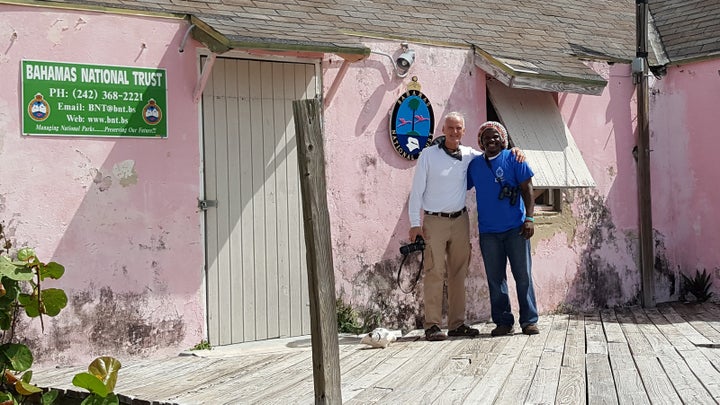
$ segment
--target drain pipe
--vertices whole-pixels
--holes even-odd
[[[183,37],[180,45],[178,49],[179,54],[184,52],[184,48],[189,35],[192,30],[192,29],[197,26],[195,24],[191,24],[186,31]]]
[[[648,66],[647,62],[648,16],[648,0],[636,0],[636,57],[633,61],[632,67],[637,96],[638,135],[637,140],[637,171],[640,261],[642,297],[642,305],[646,308],[655,307],[654,284],[654,239],[652,221],[651,181],[650,166],[649,117]]]

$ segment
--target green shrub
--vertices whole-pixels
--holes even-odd
[[[710,280],[710,276],[705,268],[701,274],[697,269],[694,278],[690,278],[683,274],[682,273],[684,291],[693,295],[697,302],[704,302],[711,298],[712,294],[709,290],[712,285]]]
[[[336,302],[337,315],[338,331],[342,333],[362,334],[370,331],[379,326],[382,319],[382,315],[369,309],[366,309],[359,312],[350,305],[345,303],[341,298],[338,298]]]

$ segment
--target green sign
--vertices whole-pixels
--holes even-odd
[[[78,64],[24,60],[21,67],[22,83],[23,134],[30,135],[153,137],[167,137],[167,101],[166,70],[162,69]]]

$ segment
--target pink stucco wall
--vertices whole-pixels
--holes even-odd
[[[407,199],[415,163],[399,156],[391,146],[389,134],[389,115],[394,102],[405,90],[411,76],[417,76],[435,111],[436,135],[440,134],[443,114],[457,110],[466,114],[468,129],[463,143],[476,147],[475,130],[485,119],[485,73],[474,67],[470,50],[411,45],[416,51],[416,60],[407,79],[395,78],[389,59],[377,54],[351,66],[343,77],[336,79],[342,60],[330,58],[324,62],[324,83],[326,92],[339,79],[338,90],[325,112],[328,191],[338,294],[355,306],[382,313],[386,322],[410,327],[417,326],[422,318],[421,287],[410,295],[397,290],[395,279],[400,258],[398,247],[408,236]],[[597,183],[597,188],[566,191],[568,203],[563,216],[547,217],[533,241],[534,263],[533,269],[540,311],[593,308],[637,301],[640,280],[636,262],[636,200],[634,166],[631,151],[634,144],[634,89],[628,66],[591,65],[610,82],[601,96],[559,94],[561,111]],[[489,303],[484,272],[477,242],[476,216],[472,213],[473,257],[467,283],[468,299],[468,320],[476,321],[489,319]],[[393,54],[399,51],[397,44],[367,43],[371,49]],[[405,270],[408,283],[418,267],[409,267]],[[474,211],[474,202],[471,194],[467,204]]]
[[[342,298],[358,307],[368,307],[383,313],[388,323],[415,324],[418,316],[418,293],[405,295],[396,288],[395,279],[400,258],[398,250],[402,241],[406,240],[409,227],[407,212],[407,198],[415,163],[400,156],[392,147],[389,132],[389,115],[394,104],[414,75],[434,109],[436,136],[440,135],[443,115],[452,111],[460,111],[466,114],[467,133],[462,142],[475,146],[474,130],[484,121],[485,113],[484,77],[473,67],[470,54],[464,50],[416,45],[410,47],[416,51],[416,60],[405,79],[398,78],[393,71],[390,59],[374,53],[366,60],[353,64],[343,77],[335,77],[343,61],[336,58],[326,59],[324,65],[324,85],[326,90],[340,79],[337,93],[325,110],[325,126],[328,200],[331,218],[337,291]],[[474,302],[485,277],[475,265],[468,279],[469,296]],[[398,43],[366,43],[369,48],[397,57],[401,51]],[[408,290],[417,268],[416,264],[404,268],[408,283],[403,287]],[[469,305],[469,310],[477,314],[485,300]],[[479,263],[479,255],[475,252],[474,262]]]
[[[27,337],[37,348],[35,355],[40,360],[81,362],[101,354],[122,358],[133,355],[157,355],[191,347],[205,337],[202,278],[203,256],[199,215],[196,208],[200,181],[199,172],[198,107],[191,100],[197,79],[196,56],[191,40],[182,54],[177,50],[188,23],[178,19],[152,18],[0,5],[0,202],[0,217],[16,246],[33,246],[41,260],[64,264],[67,273],[59,281],[46,281],[43,285],[63,288],[70,298],[67,308],[58,316],[46,322],[43,336],[36,321],[26,326]],[[21,136],[20,63],[24,59],[93,64],[166,68],[168,81],[168,139],[153,139]]]
[[[177,50],[188,24],[181,20],[2,5],[0,9],[0,217],[15,244],[35,247],[41,259],[65,264],[66,275],[53,285],[67,290],[71,302],[62,314],[46,324],[45,336],[33,322],[26,329],[42,361],[82,362],[101,354],[124,356],[159,355],[189,348],[206,337],[202,270],[204,262],[201,216],[196,207],[201,181],[199,106],[191,100],[198,77],[196,43],[189,41],[181,55]],[[328,199],[338,295],[355,307],[382,314],[386,326],[416,327],[422,320],[422,288],[405,295],[394,282],[401,258],[397,250],[408,234],[407,199],[415,165],[392,149],[389,133],[389,113],[413,75],[417,77],[435,112],[435,136],[441,135],[442,117],[451,110],[466,113],[465,145],[476,146],[475,131],[486,118],[485,73],[475,67],[471,50],[411,44],[417,56],[407,78],[395,77],[389,58],[376,54],[353,64],[339,77],[343,60],[327,55],[322,64],[324,93],[338,89],[326,104],[324,129]],[[638,262],[636,170],[631,148],[635,145],[636,97],[628,65],[588,64],[609,82],[601,96],[558,94],[559,108],[598,187],[565,191],[563,213],[540,218],[533,241],[534,275],[540,311],[578,310],[638,302],[640,287]],[[718,253],[712,202],[720,197],[713,187],[715,138],[711,137],[720,117],[707,109],[719,104],[718,61],[670,68],[666,78],[652,82],[651,125],[653,207],[657,255],[656,297],[660,301],[678,298],[678,273],[707,268],[718,278]],[[30,137],[21,136],[20,63],[24,59],[167,68],[169,137],[165,139]],[[473,194],[467,200],[471,211],[473,255],[467,284],[469,321],[489,320],[487,288],[478,245]],[[366,46],[396,56],[400,51],[399,43],[375,41]],[[415,275],[417,262],[404,269],[405,289]]]
[[[720,116],[717,111],[720,99],[720,59],[669,67],[667,76],[653,83],[651,93],[650,134],[653,206],[653,223],[657,239],[662,249],[661,264],[669,270],[681,272],[689,276],[694,276],[696,271],[706,271],[714,276],[713,291],[718,294],[720,282],[720,237],[716,231],[720,223],[715,205],[720,199],[720,189],[716,188],[718,166],[716,152],[720,146],[718,131]]]

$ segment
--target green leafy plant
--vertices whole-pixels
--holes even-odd
[[[712,294],[709,290],[712,285],[710,274],[708,274],[705,268],[701,274],[698,269],[693,279],[683,274],[682,275],[685,292],[692,294],[695,298],[697,302],[704,302],[711,298]]]
[[[5,234],[3,223],[0,222],[0,328],[1,332],[0,343],[0,405],[16,405],[28,403],[48,405],[54,403],[60,393],[55,390],[45,391],[31,383],[33,373],[30,369],[34,359],[31,351],[26,345],[16,342],[16,326],[22,311],[28,318],[39,318],[42,330],[44,330],[43,316],[55,317],[67,304],[68,300],[64,291],[56,288],[42,288],[42,283],[47,279],[58,279],[63,276],[65,270],[63,266],[55,262],[44,263],[37,258],[33,249],[26,247],[20,249],[11,257],[12,244]],[[117,359],[110,357],[98,357],[89,365],[87,373],[78,373],[73,379],[73,384],[90,392],[89,396],[82,401],[82,405],[109,405],[119,404],[118,398],[113,392],[121,364]]]
[[[338,332],[345,333],[359,334],[368,332],[379,326],[382,319],[382,315],[378,313],[368,310],[358,311],[348,304],[345,304],[341,298],[336,299],[336,307],[338,327]]]
[[[189,350],[212,350],[212,346],[210,344],[207,340],[201,340],[201,342],[197,344],[192,348]]]
[[[73,385],[88,390],[91,394],[83,400],[81,405],[119,405],[119,399],[113,391],[115,387],[119,370],[122,364],[115,358],[105,356],[96,358],[88,367],[88,372],[76,374],[72,381]]]
[[[39,318],[44,332],[43,316],[55,317],[67,304],[67,297],[63,290],[54,288],[42,288],[45,279],[59,279],[64,273],[64,267],[56,262],[42,263],[37,257],[33,249],[26,247],[20,249],[12,257],[10,251],[12,244],[5,235],[4,226],[0,222],[0,329],[2,333],[0,340],[0,404],[19,404],[28,401],[50,404],[57,398],[58,392],[46,392],[31,383],[33,356],[31,351],[26,345],[16,342],[16,327],[18,318],[23,311],[28,318]]]

